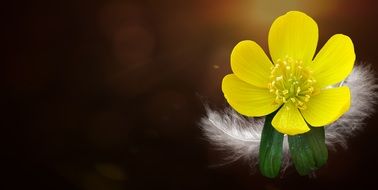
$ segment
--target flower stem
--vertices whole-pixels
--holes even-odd
[[[300,175],[307,175],[324,165],[327,161],[328,157],[328,151],[325,142],[325,138],[324,127],[311,127],[311,129],[308,133],[288,137],[289,146],[290,154],[296,169]]]
[[[259,152],[259,167],[261,174],[267,177],[272,178],[276,177],[279,173],[281,167],[283,154],[282,153],[283,142],[284,134],[280,133],[274,129],[271,123],[276,113],[275,112],[267,116],[266,115],[264,126],[261,137],[261,140]]]

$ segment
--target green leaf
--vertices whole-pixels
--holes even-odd
[[[263,175],[267,177],[272,178],[276,177],[279,173],[281,167],[283,154],[282,153],[283,141],[284,135],[276,131],[272,126],[271,122],[276,113],[276,112],[266,116],[264,126],[262,133],[261,138],[259,153],[259,167],[260,171]]]
[[[327,161],[328,157],[328,151],[325,142],[325,136],[324,127],[311,127],[311,129],[308,133],[288,137],[289,146],[290,154],[296,169],[300,175],[307,175],[317,169],[324,165]]]

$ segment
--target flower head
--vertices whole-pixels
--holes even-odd
[[[248,116],[265,116],[279,109],[272,122],[273,127],[279,132],[290,135],[302,134],[310,130],[308,124],[315,127],[322,127],[335,121],[349,109],[351,97],[349,88],[345,86],[333,87],[338,83],[345,79],[352,70],[355,59],[354,47],[350,37],[340,34],[333,35],[313,59],[318,41],[318,28],[316,22],[304,13],[296,11],[291,11],[277,18],[270,28],[268,42],[271,60],[267,56],[259,45],[252,41],[242,41],[236,45],[231,54],[231,67],[234,74],[226,75],[222,82],[222,90],[229,104],[239,113]]]

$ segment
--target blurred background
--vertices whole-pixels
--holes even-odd
[[[364,188],[377,183],[378,161],[377,116],[368,119],[365,128],[357,137],[349,141],[349,149],[330,153],[328,164],[317,172],[317,178],[299,177],[293,168],[289,168],[283,177],[273,180],[264,178],[257,172],[253,173],[246,163],[242,161],[220,167],[225,154],[214,149],[203,136],[198,124],[204,114],[203,101],[220,110],[227,105],[219,87],[224,74],[230,73],[229,58],[233,46],[241,40],[248,39],[256,41],[267,51],[267,39],[269,28],[275,18],[290,10],[301,10],[313,17],[318,23],[320,34],[319,49],[334,33],[344,33],[353,39],[358,61],[368,63],[376,70],[378,57],[378,22],[377,1],[327,0],[213,0],[160,0],[131,1],[109,0],[72,0],[58,1],[36,0],[27,2],[9,1],[2,5],[1,18],[4,56],[1,69],[1,115],[0,124],[1,170],[0,184],[7,186],[0,189],[40,189],[105,190],[144,189],[263,189],[271,190],[288,189],[338,189],[355,187]]]

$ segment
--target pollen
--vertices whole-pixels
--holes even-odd
[[[307,108],[306,104],[314,93],[315,89],[316,80],[312,77],[311,72],[300,60],[295,60],[289,57],[284,58],[286,59],[278,59],[275,63],[274,67],[271,68],[270,78],[271,80],[269,84],[268,83],[269,92],[276,96],[274,104],[280,104],[284,103],[289,102],[293,103],[297,108],[303,110]]]

